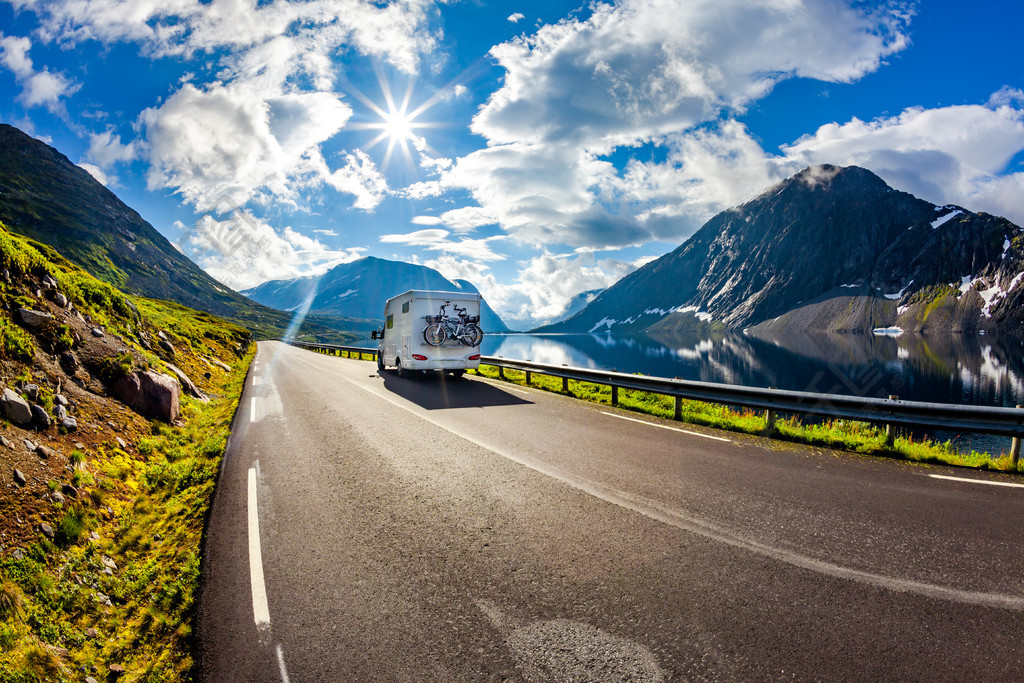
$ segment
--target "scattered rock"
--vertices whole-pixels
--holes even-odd
[[[60,426],[68,432],[72,431],[76,431],[78,427],[76,418],[72,416],[68,416],[60,422]]]
[[[28,401],[34,402],[38,401],[39,391],[39,385],[32,383],[27,383],[22,386],[22,389]]]
[[[51,540],[55,538],[55,533],[53,528],[48,523],[44,522],[39,524],[39,529],[45,536]]]
[[[182,370],[170,363],[166,363],[169,369],[173,372],[186,392],[190,395],[202,401],[207,401],[208,399]]]
[[[14,442],[10,441],[6,436],[0,435],[0,445],[1,445],[13,450],[15,446]]]
[[[67,418],[68,414],[67,410],[65,406],[59,403],[57,403],[54,408],[54,416],[57,422],[61,422]]]
[[[87,676],[85,679],[85,683],[98,683],[97,679],[96,679],[91,676]]]
[[[39,328],[45,326],[53,320],[53,315],[49,313],[32,310],[31,309],[19,308],[17,312],[19,318],[24,325],[31,328]]]
[[[61,492],[66,496],[74,498],[77,498],[79,493],[75,487],[69,483],[64,483],[61,488]]]
[[[98,327],[94,327],[93,329],[92,327],[91,334],[95,337],[100,338],[105,336],[104,332],[100,329]]]
[[[74,442],[74,447],[79,450],[84,450],[85,448],[85,444],[81,442]]]
[[[113,576],[114,574],[113,570],[107,567],[104,567],[101,571],[100,573],[106,576]]]
[[[65,407],[69,405],[67,398],[61,394],[56,394],[54,397],[54,401],[57,405]]]
[[[95,531],[91,531],[89,535],[89,540],[92,541],[99,541],[101,538],[99,534]]]
[[[111,569],[117,569],[117,564],[113,559],[106,555],[102,555],[100,560],[102,565]]]
[[[108,666],[108,669],[111,673],[118,674],[124,673],[126,670],[122,665],[116,664],[112,664]]]
[[[230,372],[232,368],[215,357],[211,357],[208,361],[226,371]]]
[[[37,444],[28,439],[23,439],[23,443],[26,448],[29,452],[35,452],[37,448]]]
[[[14,550],[12,554],[12,558],[16,561],[22,560],[25,556],[23,551],[19,548]]]
[[[23,486],[27,483],[26,476],[19,469],[15,468],[13,470],[13,478],[16,484]]]
[[[34,450],[41,458],[46,459],[53,457],[57,453],[52,449],[42,445],[37,445]]]
[[[172,422],[180,417],[180,384],[170,376],[152,371],[135,371],[116,381],[112,387],[113,393],[125,403],[142,415],[168,422]]]
[[[128,447],[126,442],[120,437],[115,437],[115,440],[121,450],[127,450]]]
[[[98,631],[94,628],[89,628],[84,632],[87,637],[95,639],[99,637]]]
[[[65,351],[60,356],[60,364],[62,368],[67,374],[72,375],[74,374],[80,365],[78,358],[72,351]]]
[[[55,292],[53,295],[53,300],[55,304],[61,308],[65,308],[68,304],[68,300],[66,296],[60,292]]]
[[[48,429],[51,425],[51,420],[45,409],[41,405],[33,403],[30,408],[35,426],[42,430]]]
[[[162,341],[168,341],[168,339],[166,335],[162,330],[158,330],[157,335],[158,339]]]
[[[158,342],[158,347],[164,351],[173,358],[176,357],[176,351],[171,343],[163,339]]]
[[[9,388],[4,387],[3,396],[0,396],[0,407],[5,417],[13,423],[19,425],[24,425],[32,422],[32,413],[29,404],[15,392]]]
[[[60,491],[54,491],[50,493],[51,500],[55,503],[64,504],[66,501],[65,497]]]

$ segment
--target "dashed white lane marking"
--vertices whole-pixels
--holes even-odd
[[[254,424],[258,421],[257,418],[257,403],[258,397],[252,396],[250,399],[250,422]]]
[[[279,642],[276,647],[276,651],[280,675],[283,683],[291,683],[285,666],[282,647]]]
[[[270,625],[270,617],[263,571],[258,518],[257,489],[257,470],[255,466],[249,469],[248,478],[248,529],[249,555],[253,608],[255,624],[259,630],[268,629]]]
[[[964,482],[979,484],[1017,488],[1024,488],[1024,484],[1007,482],[1002,482],[959,477],[934,474],[928,474],[929,477],[937,479]]]
[[[731,442],[730,439],[715,436],[655,423],[644,420],[637,419],[613,413],[602,411],[601,414],[647,425],[648,426],[660,428],[709,439],[725,442]]]

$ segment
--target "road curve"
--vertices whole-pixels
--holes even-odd
[[[1024,655],[1016,640],[1024,629],[1024,489],[1016,479],[853,456],[683,425],[485,380],[401,379],[372,365],[263,341],[250,374],[215,494],[207,533],[197,619],[198,672],[203,681],[521,680],[525,681],[822,679],[1011,680],[1019,677]]]

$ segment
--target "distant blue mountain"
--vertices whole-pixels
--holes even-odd
[[[355,261],[339,265],[321,276],[310,276],[288,280],[269,281],[240,293],[259,303],[286,311],[295,311],[309,304],[308,313],[376,320],[382,317],[386,299],[411,289],[478,292],[477,288],[465,280],[449,280],[433,269],[424,266],[372,257],[366,257]],[[510,329],[483,299],[481,305],[481,326],[485,332],[506,332]]]

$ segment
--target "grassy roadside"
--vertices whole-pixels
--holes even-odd
[[[192,619],[199,578],[202,533],[218,471],[253,350],[249,331],[217,317],[170,303],[128,296],[75,267],[50,248],[0,229],[0,383],[23,396],[30,382],[43,409],[52,411],[60,394],[78,427],[24,425],[0,419],[0,640],[0,683],[47,681],[189,681],[191,674]],[[181,395],[181,416],[173,424],[145,419],[114,398],[79,364],[73,372],[56,360],[63,351],[83,353],[88,344],[71,320],[76,311],[88,316],[88,327],[101,326],[113,362],[169,374],[171,360],[208,399]],[[38,330],[16,323],[10,312],[20,307],[52,312],[54,321]]]
[[[885,430],[871,423],[845,420],[831,420],[814,424],[803,424],[797,415],[785,420],[777,419],[774,439],[870,455],[922,462],[1007,472],[1013,471],[1011,458],[1006,453],[998,457],[977,451],[959,452],[948,442],[937,442],[929,439],[915,440],[906,436],[897,436],[892,447],[886,446]],[[766,415],[748,409],[734,410],[724,405],[684,399],[682,403],[682,422],[755,435],[761,435],[766,427]],[[605,385],[570,380],[568,393],[562,392],[562,379],[531,372],[531,387],[611,406],[611,388]],[[670,419],[674,419],[674,398],[643,391],[618,389],[618,406],[623,409]],[[525,372],[505,369],[504,381],[519,385],[526,385]],[[475,374],[492,379],[499,379],[498,367],[482,365]],[[1016,472],[1024,472],[1024,459],[1017,464]]]
[[[150,434],[137,439],[134,449],[122,450],[117,443],[102,445],[86,453],[72,452],[82,497],[59,512],[54,541],[43,537],[20,552],[0,560],[0,682],[14,682],[116,678],[125,681],[187,681],[192,667],[190,642],[195,593],[199,582],[201,537],[219,466],[253,350],[248,351],[219,382],[220,394],[206,403],[184,397],[182,425],[151,422]]]

